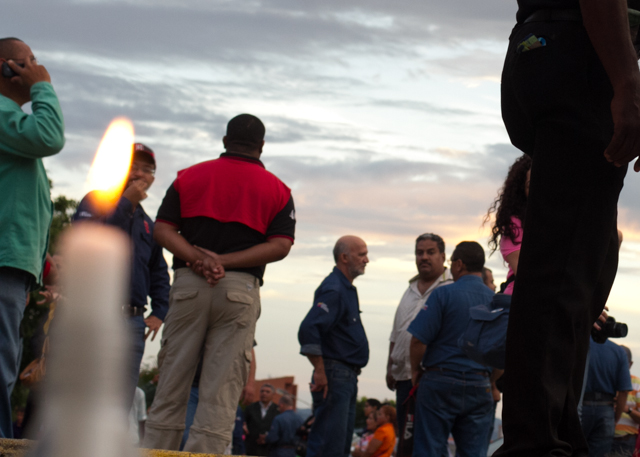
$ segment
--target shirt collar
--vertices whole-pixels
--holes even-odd
[[[242,154],[230,152],[225,152],[220,155],[220,158],[224,158],[238,160],[256,164],[262,167],[263,168],[265,168],[263,163],[258,159]]]
[[[414,290],[418,295],[423,296],[428,294],[436,288],[442,283],[446,281],[453,280],[449,269],[445,266],[443,273],[427,290],[424,294],[420,294],[417,286],[417,282],[419,279],[419,275],[415,276],[409,280],[410,288]]]
[[[354,285],[349,281],[341,270],[336,266],[334,266],[333,271],[333,273],[337,274],[343,284],[344,285],[355,290],[356,289]]]

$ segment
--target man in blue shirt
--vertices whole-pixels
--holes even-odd
[[[590,339],[590,357],[582,409],[582,429],[588,444],[589,457],[603,457],[609,453],[612,447],[616,424],[622,414],[626,410],[627,396],[628,392],[633,390],[627,355],[621,347],[607,339],[603,344],[599,344]],[[614,409],[614,400],[617,396],[617,398]]]
[[[493,418],[493,403],[490,381],[490,368],[470,360],[457,345],[458,338],[465,330],[470,317],[469,308],[490,303],[494,294],[482,281],[482,270],[485,259],[484,251],[478,243],[465,241],[457,245],[451,257],[451,274],[455,283],[435,289],[408,329],[412,336],[410,352],[413,385],[419,382],[417,398],[414,443],[414,455],[439,457],[446,454],[448,435],[453,434],[458,453],[461,457],[486,456],[488,445],[488,434]]]
[[[170,284],[167,264],[163,256],[162,249],[153,239],[154,223],[139,203],[147,197],[147,191],[153,182],[156,168],[155,155],[151,149],[140,143],[136,143],[133,148],[133,159],[126,188],[113,213],[103,215],[92,201],[93,193],[87,194],[80,203],[73,218],[75,222],[83,220],[98,220],[120,228],[129,234],[133,244],[133,254],[131,270],[131,279],[130,302],[123,305],[123,311],[128,320],[133,333],[133,352],[130,360],[128,382],[128,403],[132,402],[138,380],[146,339],[151,333],[153,341],[167,313]],[[145,320],[144,315],[149,297],[151,297],[151,313]]]
[[[274,418],[272,425],[265,439],[266,443],[272,445],[268,456],[275,457],[296,457],[296,433],[302,425],[304,421],[293,409],[293,399],[289,396],[283,395],[278,404],[280,414]]]
[[[336,264],[332,272],[315,291],[313,306],[301,324],[298,336],[302,354],[307,356],[314,367],[311,388],[315,418],[307,444],[307,457],[349,457],[355,419],[355,409],[357,393],[357,376],[369,360],[368,341],[361,320],[357,290],[352,284],[356,277],[363,274],[368,260],[367,244],[356,236],[344,236],[337,241],[333,253]]]

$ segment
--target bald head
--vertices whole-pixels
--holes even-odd
[[[14,51],[18,43],[23,43],[23,41],[17,38],[13,37],[9,37],[5,38],[0,38],[0,57],[5,59],[14,58]]]
[[[369,261],[367,256],[368,252],[366,243],[359,237],[351,235],[340,237],[334,247],[333,253],[337,268],[344,273],[348,280],[351,282],[358,276],[364,274],[365,267]]]

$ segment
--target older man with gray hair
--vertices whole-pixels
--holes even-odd
[[[333,252],[336,265],[331,273],[316,290],[312,307],[301,324],[298,336],[301,347],[301,354],[307,356],[314,367],[313,379],[311,385],[315,420],[308,439],[307,457],[321,456],[326,457],[349,455],[355,420],[355,410],[357,391],[357,377],[370,358],[368,342],[360,317],[360,310],[357,291],[352,283],[356,277],[363,274],[368,260],[367,244],[356,236],[344,236],[337,241]]]

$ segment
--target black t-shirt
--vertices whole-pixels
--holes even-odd
[[[544,9],[575,9],[579,10],[580,8],[579,0],[518,0],[519,9],[517,15],[517,20],[520,24],[533,13],[536,11]]]
[[[158,211],[157,220],[174,225],[189,243],[222,254],[240,251],[265,242],[271,237],[285,237],[294,240],[295,224],[295,207],[290,191],[277,177],[267,171],[259,160],[233,154],[225,153],[218,159],[198,164],[179,172],[178,176],[168,190]],[[266,265],[230,270],[248,272],[262,281]],[[186,267],[186,261],[174,256],[173,269]]]

